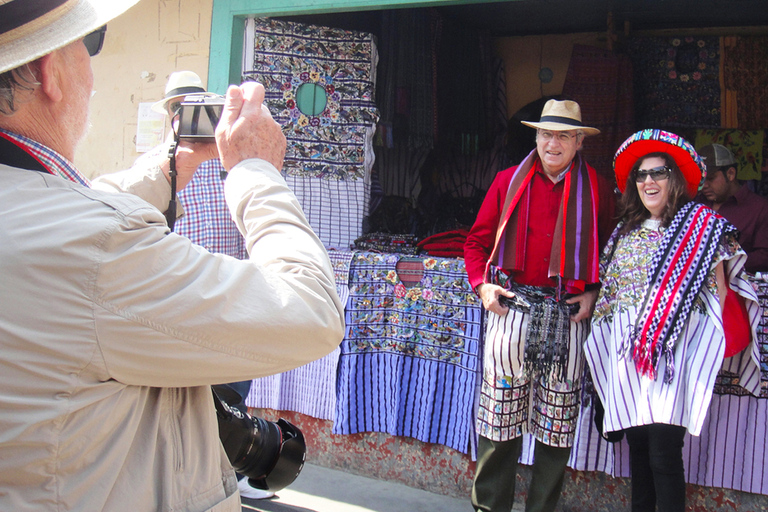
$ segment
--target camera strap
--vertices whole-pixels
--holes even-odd
[[[176,151],[178,147],[179,137],[176,133],[174,142],[171,143],[168,154],[170,166],[169,175],[171,182],[171,197],[165,215],[170,230],[173,231],[176,218],[177,207],[176,204],[177,180],[176,161]]]
[[[90,188],[90,181],[78,171],[71,162],[53,150],[38,142],[23,136],[0,128],[0,163],[13,167],[54,175]]]

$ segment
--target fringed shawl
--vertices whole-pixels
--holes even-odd
[[[598,220],[597,215],[599,203],[596,171],[583,160],[581,154],[577,153],[570,170],[565,176],[564,190],[553,238],[548,276],[594,283],[598,281],[599,264]],[[526,246],[526,237],[529,208],[531,179],[540,160],[535,148],[518,166],[510,182],[497,231],[495,243],[489,263],[508,270],[522,271]]]
[[[666,360],[665,382],[670,383],[674,376],[674,346],[689,316],[693,303],[705,284],[707,276],[712,267],[723,235],[735,232],[736,228],[710,208],[690,201],[678,211],[664,235],[651,263],[647,284],[647,292],[639,312],[634,328],[625,335],[619,349],[623,355],[630,351],[638,373],[656,380],[662,353]],[[605,250],[610,252],[614,239]]]

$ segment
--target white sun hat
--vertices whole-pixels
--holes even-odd
[[[191,71],[179,71],[171,74],[166,84],[164,99],[157,102],[152,105],[152,110],[160,114],[169,115],[168,105],[176,101],[181,101],[185,96],[193,94],[201,94],[205,96],[216,96],[216,94],[207,92],[199,76],[195,73]]]
[[[12,70],[65,46],[81,38],[106,24],[138,2],[137,0],[0,0],[0,72]]]

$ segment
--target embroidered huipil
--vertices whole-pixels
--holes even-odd
[[[674,348],[674,378],[670,384],[664,383],[665,359],[661,357],[656,380],[640,376],[629,351],[621,349],[623,337],[635,326],[639,308],[647,291],[649,273],[653,257],[661,242],[664,230],[655,221],[646,221],[643,225],[618,239],[612,257],[601,263],[601,288],[592,321],[592,331],[585,344],[585,352],[597,390],[605,407],[604,431],[609,432],[647,424],[661,423],[685,426],[692,435],[698,435],[707,413],[717,373],[723,361],[724,347],[721,310],[713,269],[709,273],[703,289],[696,298],[686,323]],[[726,276],[732,263],[743,260],[744,253],[730,234],[721,242],[712,268],[721,261],[726,261]],[[740,366],[742,375],[754,375],[755,370],[749,362],[750,350],[743,356],[737,356],[727,363]],[[755,387],[754,377],[742,381],[744,387]],[[729,281],[737,285],[742,281],[740,276],[729,275]],[[756,385],[760,386],[758,371]]]
[[[462,260],[425,257],[411,261],[424,273],[418,283],[404,283],[396,266],[404,258],[394,254],[356,252],[351,265],[350,299],[346,309],[348,332],[341,344],[341,355],[338,363],[336,420],[332,433],[345,435],[363,432],[386,432],[394,435],[412,437],[424,442],[443,444],[463,453],[474,450],[472,410],[476,387],[482,313],[479,300],[469,287]]]

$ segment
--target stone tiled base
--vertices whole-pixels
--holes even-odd
[[[350,473],[399,483],[438,494],[467,499],[467,512],[471,510],[469,499],[475,464],[469,456],[442,445],[424,443],[411,438],[399,437],[377,432],[342,435],[331,434],[332,422],[314,418],[294,412],[262,409],[250,412],[273,422],[282,417],[296,425],[303,431],[307,445],[307,461],[317,465]],[[630,510],[630,479],[615,478],[601,472],[575,471],[568,469],[564,488],[557,512],[617,512]],[[768,512],[768,497],[725,489],[689,485],[687,493],[687,512]],[[531,473],[529,466],[521,465],[517,477],[516,508],[525,501]]]

